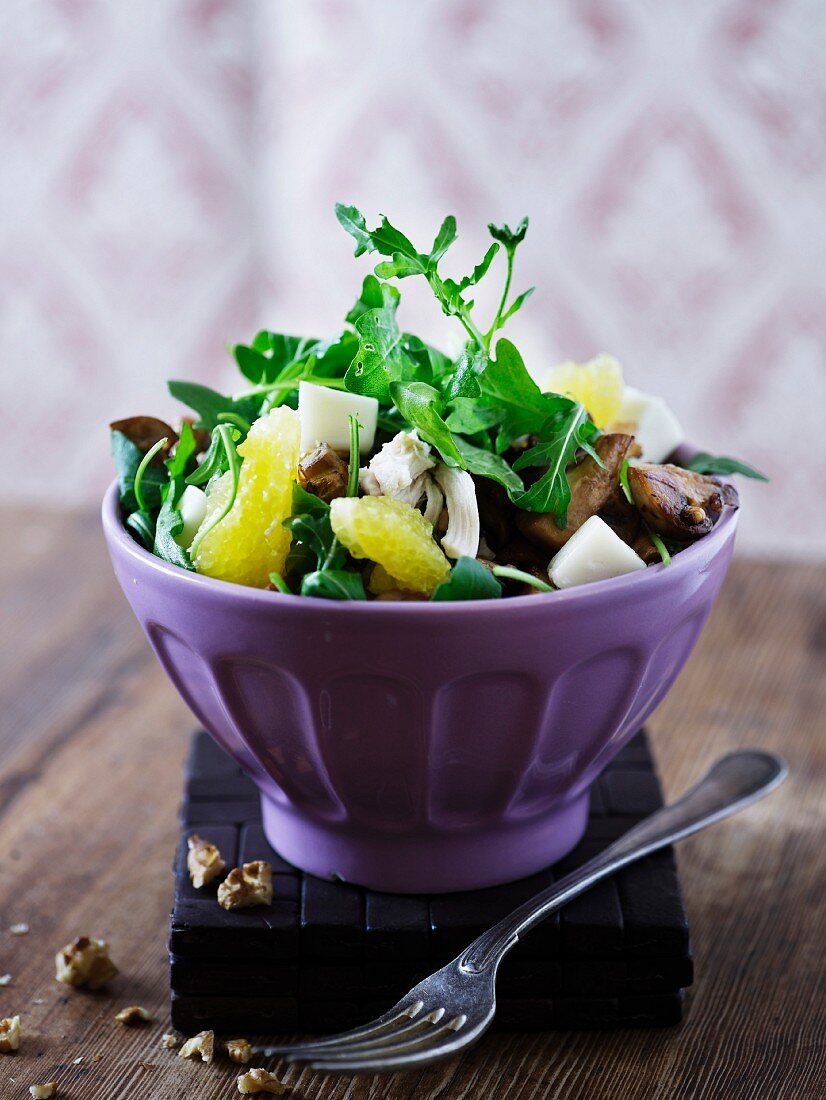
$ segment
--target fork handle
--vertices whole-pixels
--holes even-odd
[[[662,808],[643,820],[591,860],[527,901],[476,939],[457,960],[461,969],[475,973],[496,967],[504,956],[529,929],[595,884],[621,868],[655,851],[665,847],[747,806],[769,792],[785,778],[788,769],[784,760],[775,754],[753,750],[746,750],[726,755],[715,762],[703,778],[677,801]]]

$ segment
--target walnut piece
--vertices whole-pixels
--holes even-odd
[[[56,979],[65,984],[77,987],[85,986],[92,990],[99,989],[119,973],[118,968],[111,961],[108,954],[108,944],[103,940],[83,936],[61,949],[55,957],[56,971]]]
[[[200,1057],[203,1062],[211,1063],[214,1056],[214,1032],[210,1030],[201,1032],[185,1042],[179,1051],[178,1056],[191,1059]]]
[[[253,861],[231,871],[218,888],[218,900],[220,905],[228,910],[259,905],[269,905],[272,901],[273,893],[271,865],[264,861]]]
[[[8,973],[0,976],[0,987],[4,987],[9,985],[12,980],[12,974]]]
[[[144,1007],[133,1005],[120,1010],[115,1016],[116,1021],[127,1026],[133,1026],[137,1024],[151,1022],[153,1017]]]
[[[0,1019],[0,1053],[9,1053],[17,1051],[20,1045],[20,1015],[7,1018]]]
[[[49,1083],[31,1085],[29,1088],[30,1093],[34,1100],[51,1100],[58,1095],[58,1082],[47,1082]]]
[[[287,1087],[274,1076],[264,1069],[256,1068],[248,1071],[237,1078],[237,1085],[239,1093],[246,1095],[253,1095],[261,1093],[266,1093],[274,1095],[283,1095],[287,1093]]]
[[[181,1041],[180,1037],[173,1033],[164,1033],[161,1038],[161,1046],[166,1049],[173,1050],[179,1046]]]
[[[199,889],[211,882],[225,871],[226,865],[217,846],[203,839],[196,834],[192,834],[188,838],[187,866],[192,884],[195,888]]]
[[[12,935],[21,936],[28,934],[30,929],[27,923],[22,922],[10,926],[9,930]]]
[[[253,1053],[253,1049],[250,1043],[244,1038],[228,1040],[224,1044],[225,1050],[231,1061],[237,1064],[247,1064],[251,1059]]]

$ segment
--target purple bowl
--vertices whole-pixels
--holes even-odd
[[[291,863],[321,877],[335,876],[386,892],[435,892],[487,887],[531,874],[563,857],[585,831],[590,784],[657,706],[689,656],[724,578],[733,548],[737,515],[727,511],[710,534],[675,557],[671,565],[548,595],[462,603],[349,603],[274,594],[200,576],[166,564],[139,546],[123,526],[114,484],[103,501],[103,525],[116,575],[163,668],[198,720],[251,776],[261,791],[264,825],[270,843]]]

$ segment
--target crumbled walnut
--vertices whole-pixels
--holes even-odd
[[[116,1021],[127,1026],[133,1026],[137,1024],[151,1022],[153,1018],[151,1014],[145,1008],[135,1005],[120,1010],[115,1016]]]
[[[184,1043],[179,1051],[178,1056],[184,1058],[193,1058],[200,1057],[202,1061],[208,1063],[212,1062],[214,1054],[214,1032],[210,1030],[201,1032]]]
[[[9,930],[12,935],[21,936],[28,934],[29,930],[29,924],[22,922],[10,926]]]
[[[221,856],[219,849],[211,843],[201,838],[196,834],[192,834],[187,841],[188,846],[187,865],[192,884],[197,890],[211,882],[225,871],[226,865]]]
[[[12,980],[12,974],[8,973],[0,976],[0,987],[4,987],[9,985]]]
[[[157,1068],[157,1064],[144,1061],[139,1061],[138,1065],[145,1071],[149,1071]]]
[[[269,905],[272,901],[273,893],[271,865],[264,861],[254,861],[232,870],[218,889],[218,901],[226,910],[259,905]]]
[[[181,1040],[179,1036],[173,1033],[164,1033],[161,1038],[161,1044],[163,1048],[170,1050],[176,1049],[180,1044]]]
[[[245,1039],[233,1039],[225,1042],[224,1046],[228,1056],[232,1062],[239,1064],[246,1064],[250,1061],[253,1054],[253,1049],[250,1043]]]
[[[20,1015],[7,1018],[0,1019],[0,1053],[8,1053],[18,1051],[20,1044]]]
[[[29,1088],[30,1093],[34,1100],[50,1100],[57,1096],[58,1086],[58,1082],[47,1082],[49,1083],[31,1085]]]
[[[92,990],[98,989],[120,972],[108,957],[108,944],[102,940],[83,936],[78,938],[72,943],[62,948],[55,957],[56,969],[56,980],[72,986],[86,986]]]
[[[285,1095],[288,1087],[282,1083],[273,1075],[264,1069],[256,1068],[246,1072],[237,1078],[237,1085],[239,1093],[246,1095],[252,1095],[262,1093],[268,1093],[274,1095]]]

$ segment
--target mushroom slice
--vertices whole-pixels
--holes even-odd
[[[739,508],[739,499],[736,489],[728,483],[669,464],[663,465],[640,463],[628,467],[628,482],[635,504],[651,529],[665,538],[681,541],[693,541],[709,533],[724,507]]]
[[[618,484],[620,470],[632,444],[632,437],[626,434],[614,433],[600,436],[593,447],[604,465],[604,469],[588,454],[567,472],[571,495],[565,527],[560,529],[553,514],[519,511],[516,521],[519,528],[527,538],[553,552],[557,552],[589,518],[601,511],[611,497]]]
[[[439,463],[432,475],[444,494],[448,515],[448,528],[442,540],[442,549],[447,556],[454,559],[466,556],[475,558],[478,551],[480,536],[480,521],[475,488],[473,480],[469,473]]]
[[[160,419],[149,416],[135,416],[111,422],[110,427],[112,431],[117,431],[126,436],[144,455],[159,441],[164,438],[168,440],[166,449],[170,448],[178,441],[178,435],[170,425]]]
[[[301,487],[327,503],[336,498],[345,496],[347,491],[348,465],[327,443],[318,446],[299,460],[298,469],[298,480]]]

